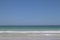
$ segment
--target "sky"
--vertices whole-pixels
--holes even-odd
[[[0,25],[60,25],[60,0],[0,0]]]

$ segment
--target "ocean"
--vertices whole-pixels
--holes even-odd
[[[60,37],[60,25],[22,25],[22,26],[20,25],[19,26],[11,26],[11,25],[10,26],[0,26],[0,37],[7,37],[7,38],[10,38],[11,37],[12,38],[12,37],[16,37],[14,39],[18,37],[18,38],[22,37],[22,38],[29,37],[29,38],[31,37],[32,38],[32,37],[37,37],[37,38],[40,38],[41,37],[45,38],[45,37],[51,37],[52,38],[52,37],[58,37],[59,38]],[[47,39],[50,40],[50,39]],[[37,39],[37,40],[39,40]],[[35,38],[34,38],[35,39]],[[55,39],[55,38],[54,38]],[[19,39],[20,40],[20,39]],[[52,39],[53,40],[53,39]]]
[[[22,25],[14,26],[11,25],[7,26],[0,26],[0,31],[56,31],[60,30],[60,25]]]

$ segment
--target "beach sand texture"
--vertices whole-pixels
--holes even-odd
[[[60,37],[0,37],[0,40],[60,40]]]
[[[48,36],[59,36],[60,38],[60,34],[46,34],[34,33],[0,33],[0,37],[33,37],[38,36],[36,37]]]

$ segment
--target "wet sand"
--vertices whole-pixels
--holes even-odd
[[[0,40],[60,40],[60,37],[57,37],[53,36],[55,37],[49,36],[51,37],[47,36],[49,37],[44,36],[46,37],[42,36],[44,37],[0,37]]]
[[[0,34],[0,40],[60,40],[60,34]]]

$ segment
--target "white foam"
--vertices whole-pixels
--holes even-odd
[[[0,33],[60,33],[60,31],[0,31]]]

